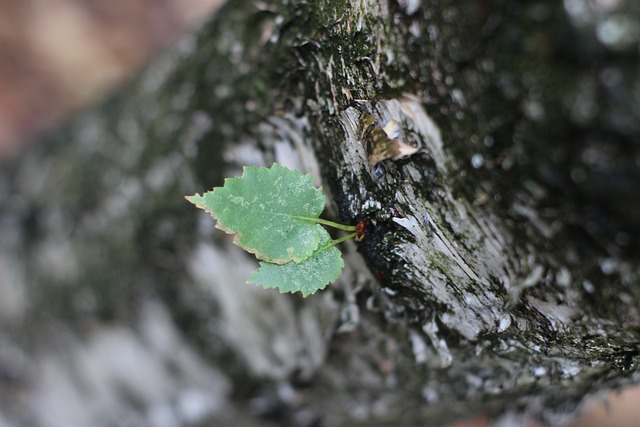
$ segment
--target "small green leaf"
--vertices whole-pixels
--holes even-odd
[[[292,262],[282,265],[278,265],[260,262],[260,268],[253,273],[247,283],[261,286],[265,288],[278,288],[280,293],[300,291],[304,297],[313,294],[317,291],[325,288],[327,284],[334,281],[339,277],[344,266],[340,251],[334,246],[330,246],[332,241],[328,233],[323,228],[323,234],[319,249],[310,257],[299,263]]]
[[[219,187],[202,195],[197,194],[186,198],[192,203],[208,212],[218,221],[216,227],[230,234],[235,234],[234,243],[257,256],[261,260],[282,265],[291,261],[300,262],[308,258],[318,249],[321,237],[327,232],[315,222],[324,209],[325,199],[322,190],[313,186],[313,177],[274,163],[271,168],[245,167],[242,177],[226,179],[223,187]]]

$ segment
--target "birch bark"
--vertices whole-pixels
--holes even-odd
[[[104,105],[78,116],[69,126],[3,167],[0,177],[0,315],[4,348],[0,353],[2,407],[8,422],[36,425],[92,425],[136,420],[145,425],[192,425],[215,422],[242,425],[437,425],[480,412],[493,416],[529,413],[554,422],[572,414],[583,396],[638,381],[640,178],[638,55],[640,9],[632,0],[609,4],[575,1],[553,4],[544,2],[326,1],[293,3],[277,0],[269,2],[233,1]],[[326,217],[348,223],[368,221],[365,241],[344,247],[347,266],[341,278],[325,292],[304,300],[244,285],[256,263],[214,230],[211,219],[192,208],[182,197],[220,185],[224,177],[240,175],[242,165],[270,165],[274,161],[319,177],[331,202]],[[359,117],[371,113],[381,126],[398,121],[397,139],[422,149],[407,159],[386,160],[371,169]]]

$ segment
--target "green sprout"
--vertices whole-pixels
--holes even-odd
[[[229,234],[235,234],[234,243],[254,255],[261,261],[260,266],[246,282],[268,288],[277,288],[282,293],[300,291],[304,297],[313,294],[338,278],[344,266],[341,254],[336,245],[348,239],[361,237],[355,226],[344,225],[319,218],[325,206],[325,198],[321,189],[314,187],[314,178],[274,163],[271,168],[255,167],[244,167],[242,177],[225,179],[224,186],[205,193],[185,197],[188,201],[211,214],[217,221],[215,227]],[[322,225],[350,232],[346,235],[333,241]]]

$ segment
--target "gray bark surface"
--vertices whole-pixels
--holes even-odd
[[[2,166],[0,179],[0,425],[69,426],[108,425],[379,426],[437,425],[480,412],[496,417],[509,412],[558,421],[573,414],[584,396],[638,382],[640,236],[640,4],[631,0],[608,4],[586,1],[545,2],[325,1],[292,3],[286,0],[255,2],[233,0],[202,27],[149,66],[140,77],[102,105],[79,116],[66,127]],[[243,165],[270,165],[274,161],[315,175],[322,183],[329,204],[325,217],[350,224],[367,220],[365,241],[342,245],[346,267],[339,281],[307,299],[243,285],[257,263],[212,226],[214,221],[182,198],[222,184],[224,177],[240,175]],[[373,114],[382,126],[393,119],[400,123],[399,139],[423,148],[418,154],[397,161],[385,160],[371,170],[358,120],[361,114]]]

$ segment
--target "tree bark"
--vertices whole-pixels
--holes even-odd
[[[143,72],[141,76],[101,106],[80,115],[65,127],[1,169],[0,234],[1,405],[7,423],[38,426],[77,425],[256,425],[332,426],[437,425],[480,412],[496,417],[508,413],[535,415],[553,423],[571,415],[584,396],[636,382],[639,348],[640,98],[638,94],[640,6],[630,0],[607,6],[585,2],[322,1],[293,3],[283,0],[256,3],[236,0]],[[243,284],[257,263],[213,228],[213,219],[196,211],[182,196],[221,185],[224,177],[240,175],[243,165],[269,165],[274,161],[318,176],[329,202],[326,217],[348,223],[367,220],[366,239],[342,246],[347,265],[340,279],[325,291],[305,299]],[[373,114],[381,127],[393,120],[399,123],[398,139],[422,149],[412,157],[370,165],[371,142],[358,119]]]

